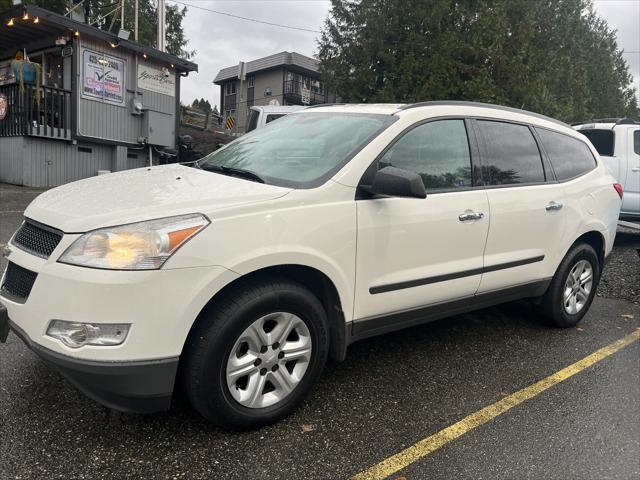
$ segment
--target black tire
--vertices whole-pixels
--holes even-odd
[[[208,308],[190,334],[184,350],[181,368],[184,388],[191,404],[201,415],[213,423],[226,429],[239,430],[254,428],[275,422],[292,413],[301,403],[318,379],[326,362],[329,348],[328,322],[326,313],[318,298],[302,285],[284,278],[252,279],[233,288]],[[264,408],[248,408],[237,402],[230,393],[226,378],[226,365],[233,346],[244,330],[256,320],[267,314],[282,311],[292,313],[302,319],[310,333],[312,345],[311,355],[306,372],[292,392],[278,403]]]
[[[557,270],[547,290],[541,300],[541,309],[546,318],[551,325],[561,328],[566,328],[575,326],[584,316],[587,312],[594,298],[600,278],[601,270],[600,262],[597,254],[593,248],[589,244],[583,243],[577,243],[571,248],[562,261]],[[565,310],[564,303],[564,292],[565,286],[568,276],[575,265],[583,259],[590,263],[593,271],[593,284],[587,300],[582,308],[575,314],[570,314]]]

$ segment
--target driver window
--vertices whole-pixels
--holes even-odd
[[[434,192],[468,187],[472,187],[471,158],[465,125],[463,120],[441,120],[427,123],[414,128],[397,141],[393,146],[379,161],[379,169],[391,166],[415,172],[421,176],[427,192]]]

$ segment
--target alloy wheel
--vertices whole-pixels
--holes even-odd
[[[280,402],[292,392],[304,377],[311,358],[312,346],[311,336],[308,328],[301,318],[294,314],[285,312],[274,312],[255,320],[239,337],[233,347],[227,360],[226,379],[229,392],[238,403],[249,408],[265,408]]]
[[[586,260],[580,260],[574,265],[569,274],[565,283],[563,298],[563,303],[565,311],[571,315],[575,315],[583,309],[589,298],[593,284],[593,269],[591,264]]]

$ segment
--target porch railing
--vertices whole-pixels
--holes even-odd
[[[0,137],[17,136],[27,135],[71,140],[71,92],[67,90],[43,86],[39,87],[39,96],[34,85],[25,85],[22,93],[18,84],[9,85],[0,86],[0,95],[6,98],[6,111],[3,119],[0,119]]]
[[[306,88],[302,81],[290,80],[286,80],[284,83],[284,93],[285,99],[295,103],[312,105],[321,104],[326,102],[326,96],[323,92],[310,88]]]

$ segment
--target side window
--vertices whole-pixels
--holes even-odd
[[[593,154],[589,147],[584,142],[566,135],[540,128],[536,128],[541,140],[543,146],[548,155],[558,180],[563,181],[582,175],[595,168],[597,164]]]
[[[633,135],[634,141],[634,152],[638,155],[640,155],[640,130],[635,130]]]
[[[487,185],[503,185],[537,183],[544,182],[545,178],[541,155],[534,137],[527,126],[501,122],[479,120],[477,123],[485,145],[482,161],[483,178]]]
[[[472,187],[471,159],[466,129],[463,120],[441,120],[424,124],[416,127],[407,133],[391,147],[379,161],[379,169],[392,166],[417,173],[421,176],[426,189],[429,192],[468,187]]]
[[[286,115],[284,114],[269,114],[271,115],[267,115],[265,122],[267,124],[275,120],[284,116]]]

